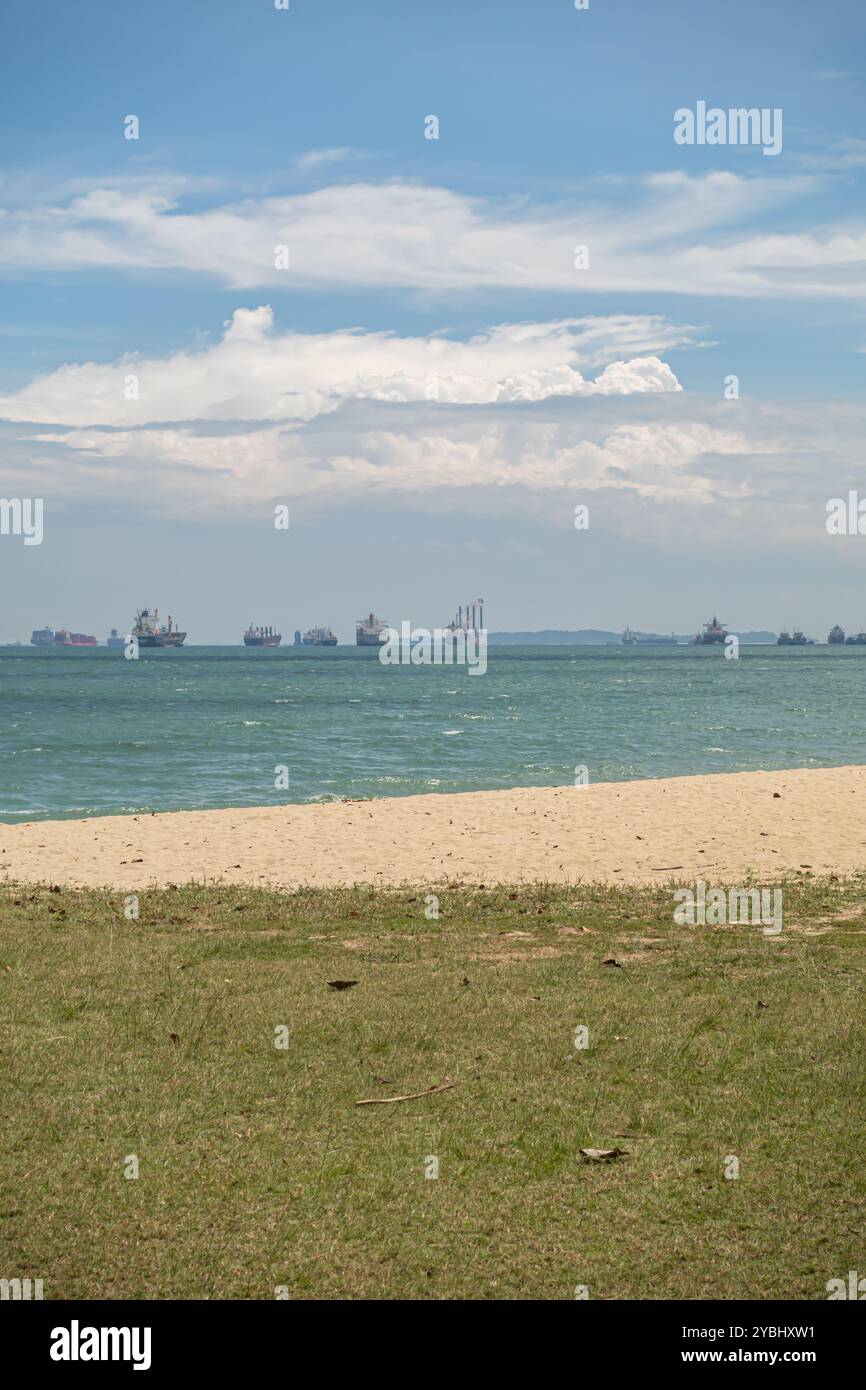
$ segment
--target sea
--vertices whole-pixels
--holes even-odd
[[[142,651],[137,661],[124,659],[123,650],[0,648],[0,817],[4,822],[190,809],[326,802],[343,799],[554,785],[753,770],[866,763],[866,648],[741,646],[739,660],[726,659],[722,648],[587,646],[489,647],[487,673],[472,676],[466,668],[382,665],[377,650],[352,647],[256,649],[196,646],[175,650]]]

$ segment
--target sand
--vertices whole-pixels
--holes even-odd
[[[678,880],[738,884],[751,872],[766,885],[793,871],[847,874],[866,867],[866,767],[852,766],[828,769],[755,772],[566,787],[434,795],[336,803],[35,822],[0,826],[0,881],[45,882],[74,886],[108,886],[125,890],[190,881],[289,886],[358,883],[490,883],[524,881],[638,883]]]

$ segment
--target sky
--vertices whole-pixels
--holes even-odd
[[[859,0],[592,0],[580,11],[571,0],[440,0],[436,5],[344,0],[205,0],[47,7],[7,0],[0,11],[0,497],[44,499],[43,543],[0,534],[0,641],[26,640],[42,624],[104,634],[147,604],[173,614],[195,642],[237,641],[250,620],[292,630],[329,622],[346,641],[362,612],[434,626],[480,595],[491,630],[597,627],[692,632],[715,612],[733,628],[866,628],[866,535],[827,535],[826,502],[858,488],[863,498],[866,348],[866,9]],[[781,143],[678,143],[676,112],[765,110]],[[275,529],[275,507],[289,507],[289,529]],[[588,507],[589,527],[575,529],[575,506]]]

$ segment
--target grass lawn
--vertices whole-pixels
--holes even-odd
[[[43,1278],[46,1298],[270,1299],[280,1285],[294,1298],[569,1299],[585,1284],[591,1298],[826,1298],[826,1280],[866,1266],[864,1001],[866,997],[866,877],[785,885],[785,929],[776,939],[753,927],[675,927],[671,890],[537,887],[439,890],[439,921],[425,917],[425,891],[312,890],[293,893],[192,887],[141,893],[139,920],[126,920],[121,894],[22,887],[0,889],[0,1103],[3,1155],[0,1183],[0,1276]],[[452,1081],[454,1088],[400,1104],[356,1106],[356,1100],[417,1092]],[[610,1161],[586,1161],[580,1147],[626,1150]],[[589,1047],[574,1048],[579,1026],[588,1028]]]

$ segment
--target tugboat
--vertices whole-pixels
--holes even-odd
[[[715,614],[711,621],[705,624],[702,631],[693,638],[693,645],[717,645],[724,644],[729,634],[725,625],[719,622]]]
[[[251,623],[244,635],[244,645],[250,647],[279,647],[281,640],[281,634],[275,632],[274,628],[269,626],[263,627],[254,627]]]
[[[312,628],[303,634],[302,641],[303,645],[324,646],[335,646],[339,643],[336,635],[329,626]]]
[[[777,645],[791,645],[792,641],[791,634],[787,631],[782,631],[777,638]]]
[[[140,648],[182,647],[187,634],[175,628],[170,614],[167,625],[160,625],[158,609],[150,610],[146,608],[137,612],[135,624],[132,630],[132,635],[137,638]]]
[[[831,645],[844,644],[846,639],[844,631],[839,625],[835,625],[830,631],[828,635],[827,642]]]
[[[371,612],[367,617],[356,622],[356,646],[379,646],[387,640],[387,633],[388,625]]]

